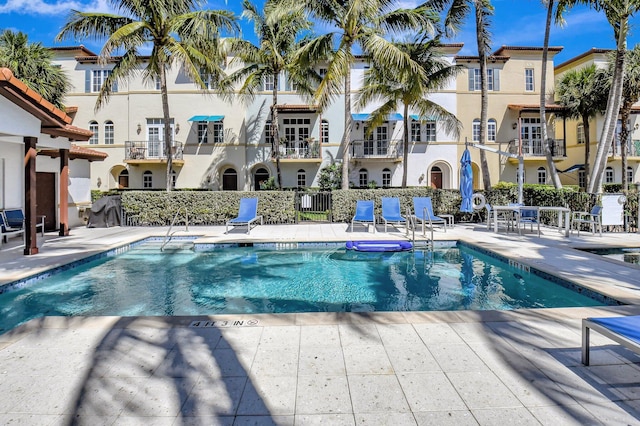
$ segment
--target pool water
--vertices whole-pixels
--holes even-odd
[[[463,245],[426,251],[421,250],[390,253],[369,253],[346,250],[340,247],[282,249],[247,247],[218,248],[210,251],[177,250],[163,253],[154,245],[142,244],[117,256],[105,257],[56,274],[27,287],[8,291],[0,295],[0,334],[30,319],[42,316],[93,316],[108,315],[131,316],[168,316],[255,313],[405,311],[476,310],[587,306],[596,306],[604,303],[515,267]]]

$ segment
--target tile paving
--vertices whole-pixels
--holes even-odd
[[[258,325],[191,327],[192,317],[50,317],[34,320],[0,336],[0,423],[32,425],[139,425],[474,425],[529,424],[533,425],[640,424],[640,357],[592,332],[592,366],[580,364],[581,318],[588,316],[640,313],[638,269],[571,249],[587,245],[639,245],[638,234],[583,235],[565,238],[546,228],[542,238],[488,232],[482,225],[459,224],[453,229],[436,233],[437,239],[461,239],[622,299],[630,305],[618,307],[525,310],[506,312],[480,312],[336,313],[216,316],[207,320],[258,320]],[[166,228],[111,228],[107,229],[74,229],[68,238],[48,234],[39,255],[25,258],[14,240],[0,249],[0,283],[4,283],[151,235],[164,235]],[[248,235],[237,233],[223,234],[224,227],[191,227],[190,232],[206,242],[239,241],[340,241],[370,238],[398,238],[402,232],[378,233],[346,232],[346,224],[259,226]]]

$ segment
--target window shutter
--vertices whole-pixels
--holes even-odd
[[[494,70],[493,68],[493,91],[500,91],[500,74],[499,69],[495,68]]]
[[[473,68],[469,68],[468,71],[469,71],[468,76],[469,86],[468,90],[470,91],[474,91],[475,90],[474,83],[474,70]]]
[[[86,71],[85,69],[85,93],[90,93],[91,91],[91,84],[92,70],[87,69]]]

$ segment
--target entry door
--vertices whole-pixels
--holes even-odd
[[[438,170],[435,169],[437,168],[433,168],[431,172],[431,184],[432,188],[437,189],[442,189],[442,171]]]
[[[146,158],[164,158],[164,125],[161,119],[149,119],[147,125],[147,153]],[[171,133],[173,138],[173,125],[171,125]]]
[[[56,173],[37,172],[36,179],[36,186],[37,190],[36,201],[36,215],[45,215],[45,231],[54,230],[58,228],[57,218],[56,181]]]

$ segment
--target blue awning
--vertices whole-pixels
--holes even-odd
[[[224,115],[196,115],[187,120],[189,121],[196,122],[218,122],[223,121],[224,117]]]
[[[558,170],[559,173],[567,173],[579,170],[584,170],[584,164],[576,164],[572,166],[565,170]]]
[[[358,113],[356,114],[352,114],[352,119],[355,121],[368,121],[372,115],[368,113]],[[394,113],[389,115],[387,118],[387,121],[399,121],[403,120],[403,118],[402,114],[398,113]]]

